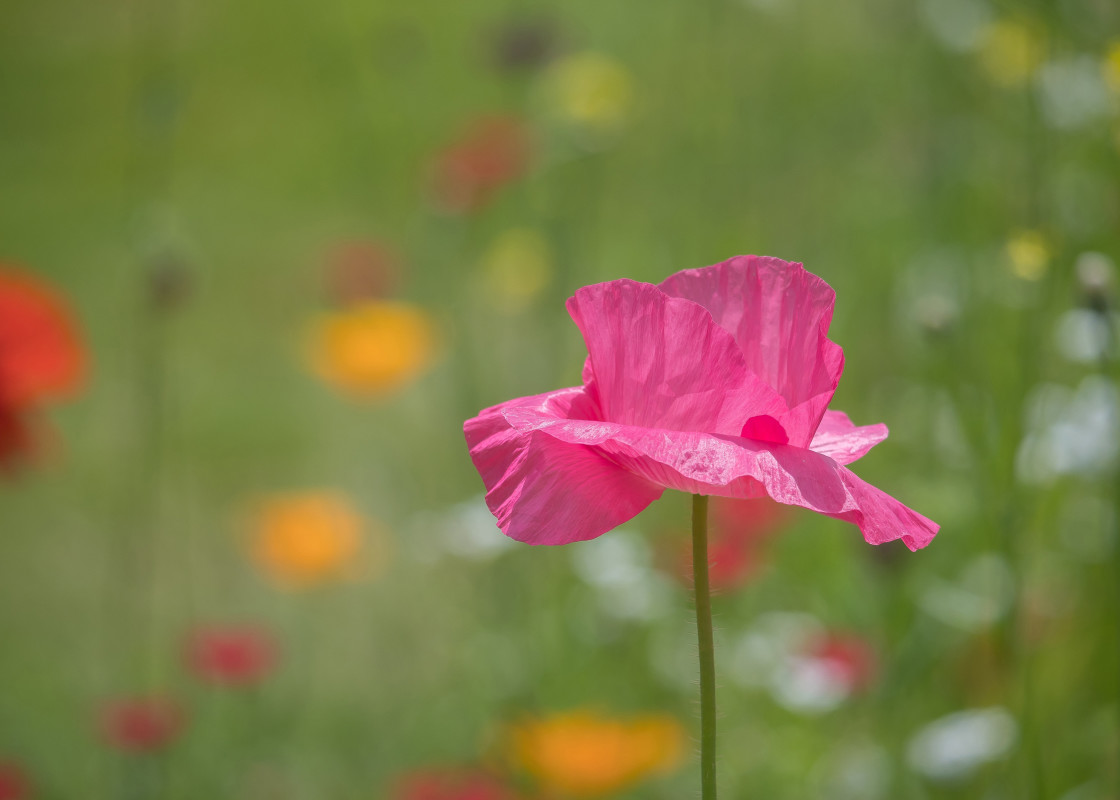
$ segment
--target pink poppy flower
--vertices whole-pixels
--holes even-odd
[[[231,627],[227,628],[209,628],[196,631],[188,639],[185,654],[187,665],[200,678],[210,683],[233,687],[247,687],[259,683],[273,668],[277,655],[277,647],[272,637],[265,631],[250,627]]]
[[[506,535],[530,544],[563,544],[597,537],[636,515],[669,488],[695,494],[743,498],[762,496],[854,523],[872,545],[900,538],[912,551],[929,544],[939,526],[864,481],[846,467],[888,436],[884,424],[856,427],[843,412],[827,410],[844,366],[841,348],[826,337],[836,295],[826,283],[797,264],[771,258],[740,256],[710,267],[679,272],[657,286],[623,279],[581,288],[566,304],[588,347],[582,385],[506,402],[486,409],[463,425],[472,458],[487,488],[486,502]]]
[[[108,744],[123,752],[147,752],[159,750],[170,744],[181,732],[185,724],[185,714],[180,705],[169,698],[158,696],[119,699],[108,704],[101,710],[100,727],[102,736]]]

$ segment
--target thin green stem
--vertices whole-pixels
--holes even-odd
[[[716,719],[714,646],[708,568],[707,533],[708,497],[694,494],[692,512],[693,569],[699,652],[700,672],[701,740],[701,774],[702,800],[716,800]]]

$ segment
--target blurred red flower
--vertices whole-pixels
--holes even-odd
[[[276,664],[278,649],[274,640],[266,631],[251,627],[202,628],[192,633],[188,638],[185,650],[185,656],[188,667],[196,676],[210,683],[234,687],[245,687],[260,683]]]
[[[17,765],[0,761],[0,800],[28,800],[31,795],[30,784],[25,774]]]
[[[34,438],[27,423],[16,408],[4,402],[0,395],[0,469],[11,468],[19,458],[32,452]]]
[[[399,778],[390,797],[394,800],[517,800],[517,795],[493,775],[479,770],[465,769],[436,769],[414,772]]]
[[[181,733],[186,721],[185,713],[179,704],[170,698],[159,696],[150,696],[119,699],[106,704],[101,710],[100,721],[100,731],[105,741],[114,748],[127,752],[148,752],[158,750],[170,744]]]
[[[71,395],[82,385],[86,369],[86,353],[64,300],[50,285],[29,274],[0,264],[0,468],[11,468],[34,451],[34,438],[29,417],[41,403]]]
[[[432,189],[433,203],[442,211],[452,214],[468,213],[479,209],[491,199],[499,188],[523,175],[528,168],[531,152],[530,137],[526,125],[514,117],[498,116],[479,119],[469,126],[459,140],[440,154],[435,162]]]
[[[865,638],[850,634],[827,633],[811,641],[803,655],[825,666],[834,677],[851,692],[862,691],[871,685],[878,673],[878,660],[875,650]]]
[[[336,305],[345,307],[368,300],[385,298],[392,295],[398,284],[401,270],[401,258],[394,250],[383,243],[371,240],[357,240],[338,244],[328,253],[325,280],[329,300]]]
[[[767,497],[744,499],[713,497],[710,504],[709,563],[709,577],[712,588],[718,590],[732,590],[740,587],[756,574],[764,562],[763,548],[770,537],[786,523],[790,514],[788,509]],[[686,582],[692,580],[692,554],[690,541],[685,540],[680,546],[676,573]]]

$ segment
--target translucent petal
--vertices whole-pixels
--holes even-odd
[[[595,411],[581,387],[512,401],[485,410],[465,423],[464,430],[472,459],[487,488],[486,501],[504,534],[529,544],[562,544],[594,538],[631,519],[662,494],[662,488],[610,461],[600,452],[576,442],[568,442],[539,431],[512,427],[506,417],[520,409],[553,420],[557,414],[577,413],[590,414]]]
[[[881,423],[865,426],[855,426],[844,412],[829,410],[824,415],[810,445],[811,450],[826,455],[841,464],[849,464],[859,459],[874,446],[888,437],[887,425]]]
[[[526,435],[542,432],[570,444],[585,444],[626,470],[654,484],[690,493],[745,498],[766,494],[778,502],[801,507],[856,524],[868,542],[876,544],[900,538],[912,551],[927,545],[939,526],[864,481],[828,456],[799,447],[772,444],[731,436],[630,426],[614,423],[559,418],[539,413],[528,405],[504,409],[503,415],[512,427]]]
[[[715,323],[708,311],[692,301],[669,297],[653,285],[624,280],[583,287],[568,302],[569,312],[585,338],[589,355],[584,377],[604,419],[631,425],[738,435],[749,418],[760,415],[777,417],[786,412],[785,404],[777,393],[747,369],[740,349],[731,335]]]
[[[843,366],[842,348],[826,338],[836,295],[824,280],[804,270],[802,265],[768,257],[739,256],[709,267],[678,272],[659,285],[665,293],[697,302],[709,311],[715,321],[735,338],[748,369],[774,388],[784,399],[790,411],[776,418],[786,431],[792,444],[807,446],[839,382]]]

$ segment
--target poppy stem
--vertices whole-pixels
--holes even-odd
[[[708,568],[707,533],[708,496],[693,495],[692,516],[693,569],[700,669],[701,755],[701,800],[716,800],[716,768],[715,764],[716,738],[715,671],[713,633]]]

